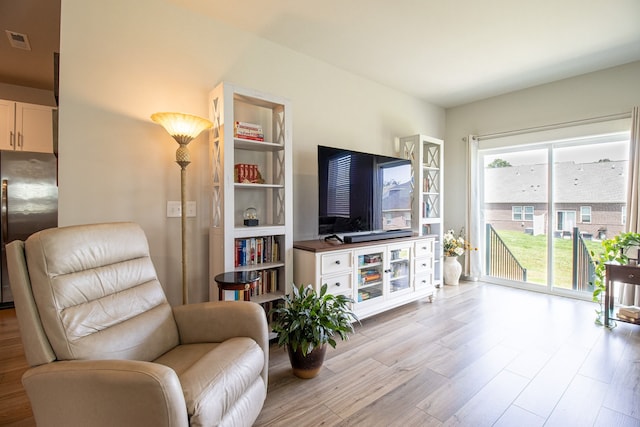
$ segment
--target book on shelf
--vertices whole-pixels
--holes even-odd
[[[371,255],[367,254],[368,255],[363,255],[361,259],[361,265],[377,263],[381,262],[382,258],[379,254],[375,254]]]
[[[640,318],[636,318],[627,316],[619,312],[618,313],[617,315],[618,319],[623,320],[627,322],[640,324]]]
[[[240,301],[244,300],[244,291],[232,290],[225,290],[224,289],[223,294],[224,301]]]
[[[234,136],[237,138],[248,139],[258,141],[264,141],[264,136],[262,126],[258,124],[250,123],[246,122],[236,121],[234,125]]]
[[[640,320],[640,309],[639,307],[631,306],[627,307],[621,306],[618,311],[619,314],[629,318]]]
[[[240,163],[235,165],[234,166],[234,182],[239,183],[264,183],[260,172],[257,165],[253,164],[246,164]]]
[[[427,218],[431,217],[431,206],[429,202],[424,200],[422,209],[423,213],[423,217]]]
[[[279,271],[275,268],[258,271],[259,275],[255,288],[251,289],[247,291],[243,290],[225,290],[223,293],[223,297],[225,301],[243,301],[245,296],[245,292],[250,292],[250,298],[276,292],[278,291]]]
[[[381,279],[381,275],[379,272],[375,271],[369,271],[361,273],[361,277],[362,283],[365,284],[371,282],[377,281]]]
[[[235,240],[235,246],[234,263],[235,267],[239,267],[257,265],[268,263],[280,262],[279,249],[279,242],[275,236],[265,236],[263,237],[244,238]]]
[[[430,182],[428,177],[425,177],[423,181],[423,192],[429,192],[430,190]]]

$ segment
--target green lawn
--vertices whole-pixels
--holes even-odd
[[[546,266],[547,246],[547,235],[532,236],[520,231],[507,231],[496,231],[523,267],[527,269],[527,281],[534,283],[541,284],[546,286],[547,282],[547,270]],[[572,239],[553,239],[554,249],[554,285],[558,287],[571,287],[572,259]],[[591,241],[585,240],[588,250],[593,251],[597,254],[601,251],[601,243],[598,241]]]

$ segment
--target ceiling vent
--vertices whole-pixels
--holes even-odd
[[[15,32],[9,30],[5,30],[10,43],[12,47],[30,51],[31,49],[29,41],[27,35]]]

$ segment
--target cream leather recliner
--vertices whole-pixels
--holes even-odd
[[[171,307],[167,301],[150,258],[147,240],[141,228],[134,223],[112,223],[54,228],[35,233],[24,242],[14,241],[7,245],[8,272],[27,360],[32,367],[25,373],[22,380],[28,394],[38,426],[250,426],[258,416],[266,397],[268,361],[268,332],[265,313],[258,304],[247,302],[213,302]]]

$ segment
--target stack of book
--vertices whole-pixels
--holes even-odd
[[[258,169],[258,166],[254,164],[236,164],[234,167],[234,178],[235,182],[240,183],[265,183]]]
[[[619,307],[618,314],[618,319],[633,323],[640,323],[640,307],[631,306],[629,307]]]
[[[235,239],[235,267],[256,265],[268,263],[272,263],[280,261],[279,252],[279,243],[274,236],[268,236],[264,237],[260,237],[241,239]]]
[[[262,126],[259,124],[255,124],[246,122],[236,121],[234,127],[234,135],[236,138],[247,139],[257,141],[264,141],[264,136]]]
[[[380,281],[381,279],[381,274],[376,270],[368,270],[366,271],[362,271],[360,275],[362,285],[371,284],[369,283]]]

